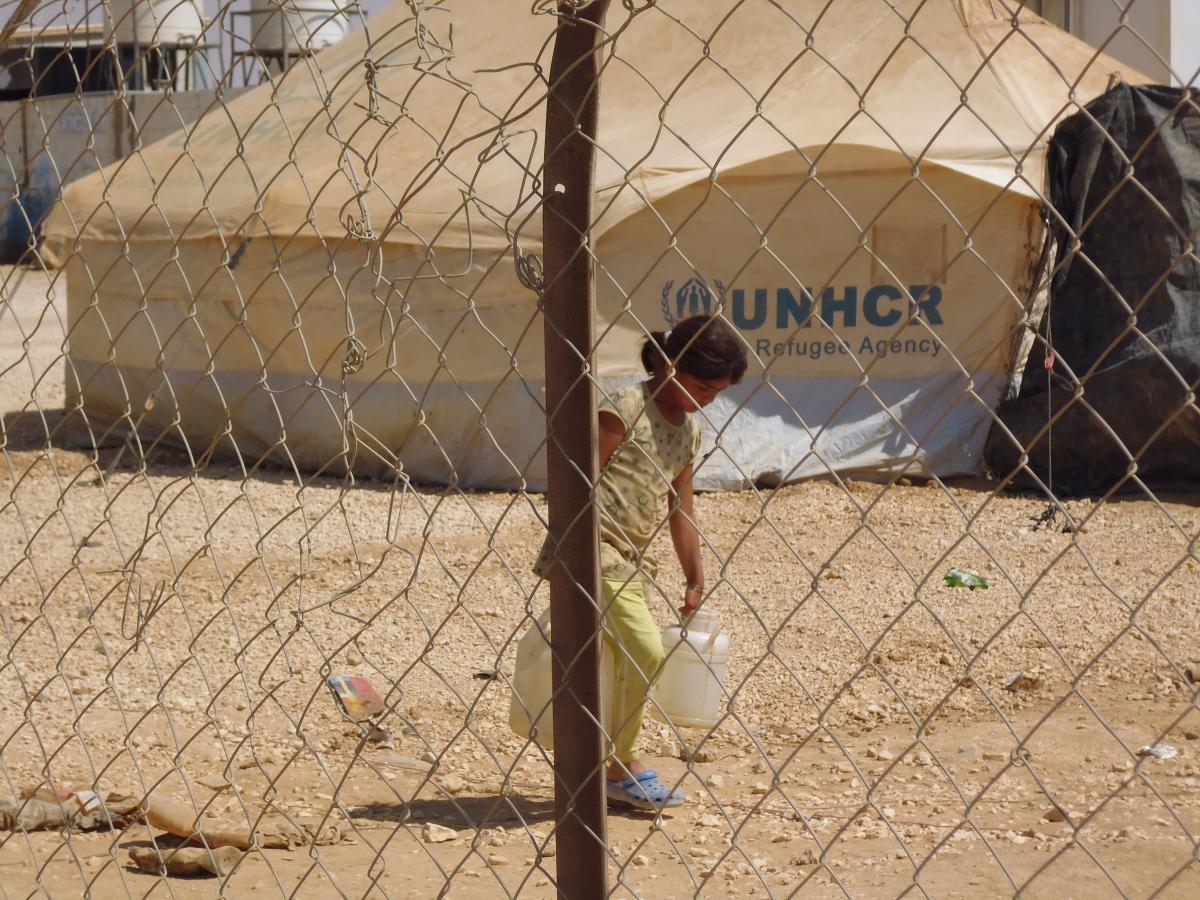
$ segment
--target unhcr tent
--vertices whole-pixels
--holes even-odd
[[[1037,206],[1050,123],[1102,91],[1118,64],[1025,11],[1014,29],[1013,0],[794,0],[779,4],[661,1],[633,15],[615,3],[607,22],[614,39],[602,83],[598,163],[599,372],[609,384],[638,377],[638,347],[646,332],[698,311],[720,309],[743,334],[755,357],[745,383],[706,415],[709,457],[697,473],[702,487],[799,478],[835,469],[946,475],[977,472],[991,411],[1008,383],[1040,236]],[[492,487],[543,486],[541,320],[516,265],[540,249],[543,95],[554,17],[531,15],[529,0],[460,0],[424,10],[420,24],[403,2],[282,79],[214,109],[196,125],[69,187],[44,231],[68,266],[72,394],[94,421],[127,420],[198,448],[237,449],[249,462],[265,455],[311,470],[404,473],[417,480]]]

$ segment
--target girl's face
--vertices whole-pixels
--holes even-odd
[[[709,405],[719,393],[729,387],[731,382],[728,377],[719,379],[703,380],[677,370],[667,388],[672,396],[668,399],[669,403],[686,412],[693,412]]]

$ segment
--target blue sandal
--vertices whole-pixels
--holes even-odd
[[[684,796],[680,788],[670,789],[661,781],[653,770],[646,770],[633,777],[620,781],[606,780],[606,794],[609,804],[622,804],[645,810],[657,811],[667,807],[678,806],[684,804]]]

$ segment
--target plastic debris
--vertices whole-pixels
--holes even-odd
[[[952,568],[943,576],[945,584],[951,588],[965,587],[973,591],[977,589],[989,589],[989,583],[984,577],[964,569]]]
[[[1179,752],[1175,747],[1163,744],[1142,746],[1137,752],[1139,757],[1153,757],[1159,760],[1165,760],[1172,759],[1178,756]]]
[[[243,851],[231,846],[212,848],[187,846],[175,848],[159,848],[152,847],[134,847],[129,852],[130,860],[140,869],[153,874],[173,876],[187,876],[206,875],[224,877],[230,874],[243,855]]]
[[[327,682],[343,714],[354,723],[358,724],[368,741],[388,749],[395,749],[395,739],[390,730],[371,720],[387,711],[387,706],[373,685],[365,677],[342,674],[328,677]]]
[[[387,708],[374,686],[364,677],[351,675],[335,675],[329,677],[327,682],[343,713],[352,721],[361,722],[381,713]]]
[[[306,823],[297,824],[281,815],[269,813],[260,817],[252,814],[250,818],[239,810],[238,822],[201,819],[190,802],[178,801],[161,795],[153,795],[145,801],[147,823],[153,826],[181,838],[201,841],[211,848],[230,847],[245,851],[253,846],[265,849],[285,849],[313,844],[324,845],[340,843],[345,836],[342,826],[331,818],[323,823],[315,820],[310,828]],[[256,822],[256,828],[251,832],[250,821]]]
[[[22,797],[0,797],[0,831],[16,831],[67,830],[78,832],[124,828],[133,820],[140,816],[139,804],[130,797],[116,792],[109,792],[103,798],[94,790],[62,791],[57,795],[47,789],[26,792]]]

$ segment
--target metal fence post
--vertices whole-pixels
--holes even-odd
[[[591,357],[594,335],[594,270],[589,243],[594,172],[599,68],[596,49],[609,0],[598,0],[583,8],[562,2],[551,67],[546,128],[544,240],[545,272],[544,306],[548,444],[547,448],[549,525],[561,556],[550,577],[555,700],[554,707],[558,889],[560,897],[601,897],[607,894],[603,737],[600,725],[598,529],[592,493],[598,470],[596,450],[597,423]]]

